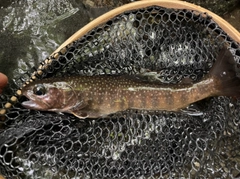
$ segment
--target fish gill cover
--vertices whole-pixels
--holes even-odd
[[[7,111],[5,120],[1,121],[0,142],[0,172],[7,178],[115,178],[234,178],[240,177],[240,118],[239,101],[226,97],[214,97],[198,102],[194,107],[201,111],[202,115],[195,116],[180,112],[172,112],[158,111],[154,112],[130,110],[113,114],[106,118],[101,118],[93,120],[81,120],[69,114],[62,115],[57,113],[36,111],[23,108],[19,102],[24,101],[23,97]],[[157,72],[159,81],[167,84],[172,83],[177,83],[184,78],[190,78],[194,81],[199,81],[211,68],[220,50],[224,46],[228,47],[233,55],[236,62],[240,63],[240,49],[239,44],[235,42],[206,14],[198,14],[194,11],[169,9],[153,6],[123,13],[113,18],[107,22],[93,29],[80,39],[72,43],[59,53],[58,58],[50,57],[51,62],[38,78],[45,78],[74,75],[133,74],[140,74],[142,69]],[[31,76],[30,72],[22,74],[21,78],[12,80],[8,87],[0,97],[1,108],[16,91]]]

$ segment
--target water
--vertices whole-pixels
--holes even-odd
[[[16,0],[11,2],[8,1],[4,2],[0,2],[0,53],[0,71],[6,74],[10,79],[18,77],[18,75],[23,73],[36,66],[38,66],[39,62],[43,60],[47,57],[60,45],[69,37],[78,30],[93,19],[108,11],[111,8],[95,8],[91,7],[87,4],[83,4],[81,0],[44,0],[40,1],[34,0],[30,0],[20,1]]]

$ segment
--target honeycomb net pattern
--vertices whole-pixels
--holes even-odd
[[[20,103],[25,98],[19,97],[18,101],[6,113],[5,120],[0,122],[0,173],[7,178],[47,178],[51,179],[66,178],[216,178],[240,178],[240,110],[239,112],[240,102],[226,97],[216,97],[205,99],[193,105],[204,114],[195,116],[180,112],[154,111],[156,112],[130,110],[113,114],[106,118],[81,120],[69,114],[63,114],[35,111],[23,108]],[[137,74],[147,71],[157,72],[157,76],[162,83],[177,83],[184,78],[190,78],[194,81],[199,81],[211,68],[220,49],[224,46],[228,47],[234,56],[236,62],[240,64],[240,45],[234,41],[206,14],[201,14],[196,11],[168,9],[156,6],[152,6],[123,13],[96,27],[79,39],[66,47],[59,53],[57,58],[49,57],[50,62],[38,78],[45,78],[74,75]],[[4,105],[20,86],[31,77],[31,71],[19,75],[21,78],[12,80],[6,90],[0,96],[0,108]],[[46,60],[40,64],[45,65]]]

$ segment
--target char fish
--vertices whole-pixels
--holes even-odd
[[[229,96],[236,97],[240,96],[240,79],[237,75],[236,70],[236,64],[233,56],[227,48],[223,48],[220,52],[213,66],[208,74],[199,82],[195,83],[166,85],[159,82],[150,82],[143,80],[137,76],[130,76],[126,75],[112,76],[103,75],[97,76],[80,76],[37,80],[29,84],[22,88],[22,94],[30,99],[21,103],[26,108],[44,111],[50,111],[71,113],[79,118],[93,118],[104,117],[110,114],[129,109],[152,110],[156,110],[177,111],[190,105],[190,104],[208,97],[215,96]]]

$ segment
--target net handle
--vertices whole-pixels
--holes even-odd
[[[207,13],[230,37],[239,43],[240,43],[240,33],[231,25],[226,21],[219,16],[212,12],[206,9],[201,7],[184,1],[174,0],[171,1],[167,0],[143,0],[141,1],[133,2],[119,7],[112,10],[102,15],[89,23],[75,33],[56,49],[51,55],[53,55],[60,51],[63,48],[74,41],[78,39],[94,28],[100,24],[104,23],[116,16],[126,11],[138,9],[156,5],[156,6],[160,6],[165,8],[184,9],[192,10],[197,11],[200,13]]]

